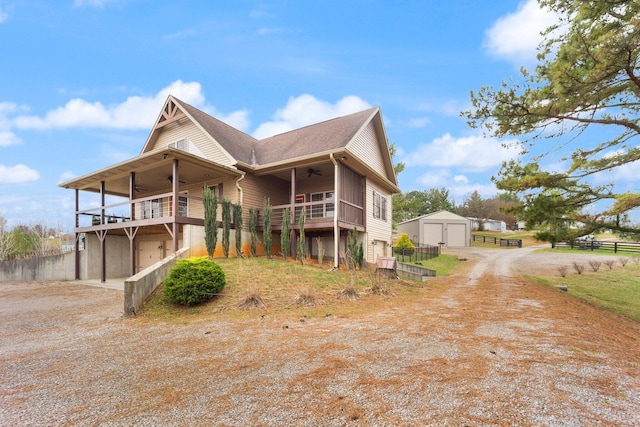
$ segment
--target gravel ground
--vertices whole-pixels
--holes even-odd
[[[384,308],[355,315],[301,318],[263,314],[240,318],[224,317],[167,323],[143,317],[121,318],[122,292],[73,283],[0,283],[0,425],[158,426],[272,426],[277,425],[310,426],[516,425],[523,426],[640,426],[640,324],[576,301],[565,293],[525,281],[520,274],[552,270],[575,259],[573,255],[541,254],[527,248],[506,250],[472,249],[455,252],[469,259],[454,277],[437,279],[424,288],[423,297],[408,299],[390,297]]]

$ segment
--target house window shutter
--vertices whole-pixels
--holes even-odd
[[[386,221],[387,219],[387,201],[386,197],[383,197],[382,199],[381,216],[382,220]]]

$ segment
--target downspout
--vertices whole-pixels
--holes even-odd
[[[243,202],[243,191],[240,185],[240,181],[244,179],[246,174],[246,172],[243,172],[241,176],[236,180],[236,187],[238,191],[239,195],[238,203],[239,202],[242,206]]]
[[[334,269],[339,269],[339,244],[340,232],[338,224],[339,209],[340,209],[338,189],[339,189],[339,170],[338,163],[335,159],[332,152],[330,155],[330,159],[334,166],[334,197],[335,201],[334,218],[333,217],[334,223]]]

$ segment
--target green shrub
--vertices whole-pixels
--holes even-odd
[[[399,255],[406,255],[410,256],[414,254],[415,250],[415,246],[414,245],[409,238],[407,233],[402,233],[399,238],[394,249],[395,253]]]
[[[164,281],[164,294],[167,300],[173,303],[190,306],[208,300],[221,291],[226,282],[225,275],[221,267],[211,260],[206,257],[194,257],[178,260]]]

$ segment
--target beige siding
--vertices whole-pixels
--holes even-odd
[[[376,252],[380,252],[380,248],[374,248],[373,241],[376,241],[376,245],[391,244],[392,228],[392,210],[391,195],[387,192],[367,179],[366,185],[365,212],[367,237],[364,243],[367,262],[371,263],[375,262],[374,256]],[[378,218],[374,218],[373,213],[373,195],[374,191],[384,197],[387,202],[387,211],[386,220]],[[390,250],[386,251],[387,256],[390,256]]]
[[[373,169],[377,171],[383,176],[387,175],[385,168],[383,159],[373,123],[369,123],[354,140],[347,145],[347,149],[350,151]]]
[[[151,150],[166,147],[170,144],[182,139],[190,140],[204,155],[207,159],[226,166],[230,166],[233,162],[231,158],[221,149],[217,143],[213,142],[203,131],[190,121],[183,123],[181,122],[174,126],[166,126],[158,130],[159,134]]]
[[[305,171],[299,171],[296,184],[296,194],[301,194],[310,195],[311,193],[326,192],[334,192],[334,180],[333,174],[326,174],[321,176],[313,175],[308,179]]]
[[[414,244],[420,243],[420,236],[421,238],[420,227],[421,222],[418,218],[414,220],[405,222],[397,225],[398,236],[403,233],[407,234]]]
[[[248,230],[248,212],[250,207],[258,208],[262,212],[265,197],[269,196],[271,200],[271,205],[275,206],[289,203],[289,183],[276,177],[266,176],[255,176],[247,173],[242,181],[240,181],[240,185],[243,191],[243,219]]]

